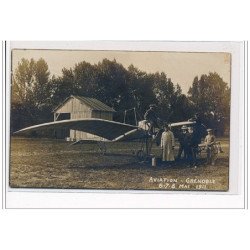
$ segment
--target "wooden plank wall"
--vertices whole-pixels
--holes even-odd
[[[98,111],[92,111],[92,118],[96,118],[108,120],[113,120],[113,114],[112,112]]]
[[[87,106],[83,104],[77,99],[72,97],[62,106],[55,112],[58,113],[74,113],[76,114],[80,112],[91,112],[91,109]]]
[[[71,118],[69,119],[89,118],[96,118],[109,120],[113,120],[113,114],[112,112],[94,111],[90,108],[84,104],[79,101],[78,99],[74,98],[70,98],[65,104],[56,111],[56,113],[71,113]],[[72,140],[93,139],[100,139],[100,137],[84,132],[76,130],[70,130],[70,139]]]

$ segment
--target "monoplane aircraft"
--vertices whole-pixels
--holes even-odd
[[[99,148],[105,153],[107,147],[102,144],[109,142],[134,141],[136,140],[141,142],[140,147],[135,154],[140,158],[144,158],[150,155],[152,146],[154,142],[159,142],[163,129],[158,127],[153,135],[149,133],[149,125],[146,120],[139,121],[137,126],[108,120],[93,118],[86,118],[84,119],[76,119],[56,121],[32,126],[22,129],[13,134],[29,134],[35,131],[40,131],[54,129],[71,129],[89,133],[104,138],[101,140],[99,140]],[[192,121],[184,121],[170,124],[169,125],[171,128],[178,127],[185,125],[191,126],[196,122]]]

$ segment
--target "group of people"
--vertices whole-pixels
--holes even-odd
[[[173,133],[168,125],[166,125],[162,134],[161,140],[162,156],[162,161],[167,162],[171,165],[176,161],[180,162],[181,161],[188,164],[188,166],[192,167],[196,167],[197,163],[197,156],[199,144],[202,142],[197,133],[193,127],[182,126],[180,135],[178,136],[179,146],[177,157],[175,158],[174,152],[175,144],[175,138]],[[204,144],[206,148],[207,156],[207,164],[214,163],[212,160],[213,146],[215,142],[215,137],[212,132],[212,129],[207,129],[207,134],[204,141]]]
[[[161,137],[162,159],[163,162],[167,162],[171,165],[176,161],[182,161],[186,163],[190,166],[197,166],[197,157],[199,145],[201,143],[202,135],[202,125],[200,117],[197,112],[194,117],[189,120],[191,121],[195,121],[195,125],[188,127],[186,125],[182,126],[181,131],[178,137],[179,144],[180,144],[177,157],[175,158],[174,152],[175,142],[175,138],[173,133],[168,125],[164,125],[164,131]],[[152,104],[145,114],[144,118],[148,122],[149,126],[149,134],[152,135],[154,134],[154,129],[160,127],[158,123],[158,118],[155,112],[156,105]],[[207,163],[214,163],[211,162],[213,146],[215,142],[215,137],[212,132],[212,129],[207,129],[207,134],[204,141],[207,153]],[[183,158],[181,157],[184,153]]]

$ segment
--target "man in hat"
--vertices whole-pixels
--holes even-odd
[[[183,125],[181,128],[181,132],[178,138],[180,146],[179,145],[179,149],[178,154],[176,159],[179,160],[181,160],[181,156],[183,151],[184,151],[184,160],[188,159],[187,158],[187,131],[188,129],[186,125]]]
[[[173,134],[171,130],[170,132],[170,127],[167,125],[164,126],[164,131],[162,134],[161,139],[162,157],[162,161],[165,162],[173,163],[175,159],[174,154],[175,139]]]
[[[151,136],[154,132],[154,128],[158,128],[159,127],[158,122],[158,118],[155,111],[156,106],[155,104],[151,104],[150,103],[149,108],[146,112],[144,116],[144,118],[147,122],[149,125],[149,133]]]
[[[213,163],[211,164],[214,165],[214,161],[213,157],[214,151],[215,135],[214,137],[212,129],[208,128],[210,129],[207,129],[207,133],[208,133],[206,137],[205,138],[204,142],[206,146],[207,156],[207,164]]]
[[[188,127],[188,130],[186,138],[186,144],[187,160],[189,164],[189,166],[193,166],[196,167],[197,161],[197,157],[198,145],[196,135],[195,135],[193,127]]]

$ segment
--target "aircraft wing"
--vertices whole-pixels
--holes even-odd
[[[185,121],[181,122],[178,122],[170,124],[169,123],[170,127],[176,127],[185,125],[189,126],[187,125],[192,125],[196,123],[193,121]]]
[[[138,129],[134,129],[122,135],[121,135],[113,140],[114,142],[121,141],[128,141],[137,140],[142,138],[146,136],[147,134],[148,133],[144,130],[140,128],[136,128]]]
[[[133,130],[129,131],[126,133],[114,139],[114,141],[123,141],[134,140],[142,138],[146,136],[147,134],[147,127],[145,127],[145,123],[143,126],[142,124],[138,130],[138,128]],[[172,127],[177,127],[185,125],[192,125],[196,123],[192,121],[182,121],[184,122],[180,122],[169,124]],[[162,131],[161,129],[157,135],[157,137],[160,137],[163,131],[163,128]],[[153,139],[156,140],[157,140],[157,138]]]
[[[106,120],[94,118],[89,118],[85,119],[78,119],[64,120],[46,123],[36,125],[22,129],[13,134],[29,134],[34,131],[40,131],[54,129],[70,129],[77,130],[93,134],[104,138],[110,140],[118,141],[118,138],[124,138],[127,133],[132,134],[138,130],[142,130],[137,127],[137,126]]]
[[[41,124],[28,127],[20,130],[13,134],[30,134],[31,132],[38,131],[57,129],[71,129],[85,132],[93,134],[101,137],[111,141],[123,141],[134,140],[145,137],[145,129],[135,126],[127,124],[102,119],[92,118],[85,118],[83,119],[78,119],[64,120],[46,123]],[[184,125],[191,125],[196,122],[184,121],[186,122],[179,122],[170,124],[171,127],[176,127]]]

